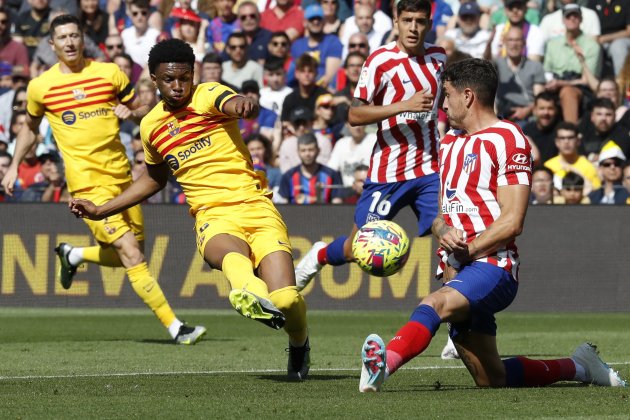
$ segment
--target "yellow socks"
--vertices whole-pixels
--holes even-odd
[[[308,336],[306,313],[306,304],[301,294],[297,291],[297,287],[293,286],[289,286],[274,291],[269,294],[269,298],[274,305],[285,315],[286,321],[284,328],[288,335],[291,345],[298,347],[303,346]]]
[[[95,263],[99,265],[110,267],[122,267],[122,264],[115,249],[111,246],[106,248],[99,246],[92,246],[88,247],[82,248],[82,257],[83,261]]]
[[[268,298],[269,294],[266,283],[262,280],[255,276],[251,260],[245,256],[236,252],[231,252],[224,256],[222,264],[222,270],[231,285],[232,289],[244,289],[262,298]]]
[[[126,270],[131,284],[134,290],[137,294],[144,302],[155,314],[163,325],[168,329],[177,318],[167,301],[159,285],[149,272],[146,262],[144,262]]]

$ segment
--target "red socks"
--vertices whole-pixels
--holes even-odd
[[[504,360],[504,364],[506,368],[506,386],[511,387],[532,387],[545,386],[556,382],[574,379],[576,371],[575,364],[571,358],[550,360],[535,360],[519,356],[515,358]]]
[[[386,361],[389,374],[393,373],[401,366],[419,354],[427,348],[433,336],[431,332],[423,325],[415,321],[410,321],[403,326],[386,346],[387,352]]]

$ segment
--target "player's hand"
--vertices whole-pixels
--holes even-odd
[[[75,215],[78,218],[86,218],[94,220],[100,220],[104,218],[98,215],[98,207],[94,203],[89,200],[77,198],[74,198],[69,201],[69,206],[71,213]]]
[[[2,180],[1,185],[4,190],[9,196],[13,196],[14,186],[17,179],[18,172],[16,168],[10,167],[7,171]]]
[[[467,251],[468,246],[466,241],[465,236],[463,231],[455,228],[451,228],[442,235],[439,240],[440,246],[446,250],[448,254],[459,252]]]
[[[119,104],[112,108],[114,115],[120,119],[124,120],[129,118],[132,116],[132,112],[127,106],[120,104]]]
[[[241,100],[235,103],[235,111],[238,117],[241,118],[248,119],[257,117],[259,112],[259,105],[257,101],[251,98],[247,97],[242,97]]]
[[[435,98],[430,92],[426,91],[422,91],[414,94],[408,101],[409,107],[409,111],[414,112],[427,112],[432,110],[433,108]]]

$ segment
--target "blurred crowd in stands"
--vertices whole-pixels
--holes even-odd
[[[276,203],[355,203],[367,174],[372,147],[377,140],[376,127],[350,127],[346,118],[364,62],[372,51],[396,40],[395,18],[396,10],[394,0],[267,0],[0,0],[0,180],[11,160],[17,133],[25,122],[28,82],[55,64],[56,57],[49,44],[48,23],[59,14],[76,14],[84,24],[86,57],[117,64],[129,77],[143,103],[155,105],[159,100],[147,70],[148,51],[156,42],[171,37],[183,39],[191,45],[197,58],[195,73],[196,82],[221,82],[236,91],[259,100],[262,109],[257,120],[241,120],[241,130],[256,168],[266,172]],[[493,60],[498,71],[497,114],[520,125],[532,144],[535,163],[531,204],[630,204],[630,1],[620,0],[433,0],[433,25],[426,41],[444,47],[450,63],[470,56]],[[14,198],[0,193],[0,201],[35,202],[64,202],[70,198],[64,180],[64,167],[45,119],[40,128],[40,141],[21,164]],[[138,125],[124,120],[120,132],[134,178],[146,171]],[[166,189],[149,199],[148,203],[184,203],[182,190],[173,180]],[[450,129],[445,115],[440,115],[440,134]]]

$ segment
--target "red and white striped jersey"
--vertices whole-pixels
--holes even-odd
[[[387,183],[409,180],[437,172],[438,139],[437,116],[441,93],[441,75],[446,57],[444,49],[425,42],[425,56],[412,57],[403,52],[393,42],[379,48],[370,55],[363,67],[354,95],[357,98],[377,106],[386,105],[407,100],[419,91],[428,91],[436,98],[431,112],[405,112],[378,122],[377,140],[372,153],[368,177],[372,182]]]
[[[501,186],[514,185],[526,185],[531,186],[532,166],[531,148],[520,128],[514,123],[504,120],[470,136],[466,136],[455,130],[449,131],[441,141],[439,155],[442,211],[446,224],[464,231],[468,243],[485,231],[500,215],[501,211],[497,198],[497,188]],[[486,262],[503,268],[509,272],[517,279],[519,262],[516,243],[512,241],[494,255],[481,258],[476,261]],[[445,252],[441,247],[437,252],[444,262],[446,258]]]

